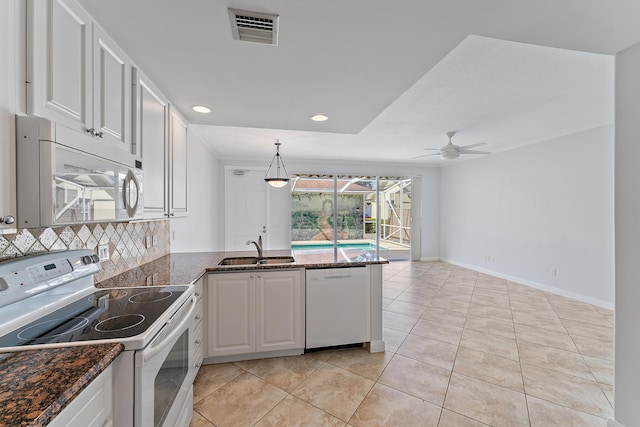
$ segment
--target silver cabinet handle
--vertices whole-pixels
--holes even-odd
[[[200,341],[199,339],[195,341],[196,346],[197,345],[200,345],[201,343],[201,339]]]
[[[8,215],[9,216],[1,217],[0,218],[0,224],[4,224],[9,225],[14,223],[15,221],[15,217]]]
[[[200,319],[200,315],[196,315],[195,317],[195,321],[199,321]]]
[[[104,135],[102,131],[98,132],[94,129],[96,128],[91,128],[86,130],[86,132],[95,137],[102,138],[104,137]]]

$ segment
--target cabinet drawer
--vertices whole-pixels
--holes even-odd
[[[203,311],[204,304],[202,300],[201,300],[196,303],[196,306],[193,314],[194,318],[194,327],[198,327],[202,322],[203,318],[204,310]]]
[[[194,285],[195,289],[194,290],[194,294],[196,298],[197,301],[201,301],[203,298],[203,280],[201,277],[201,279],[197,281]]]

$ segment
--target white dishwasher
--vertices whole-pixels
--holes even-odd
[[[367,342],[371,341],[371,316],[370,273],[368,267],[351,267],[347,268],[338,268],[306,270],[306,349]]]

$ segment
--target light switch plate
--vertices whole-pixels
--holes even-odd
[[[145,241],[145,246],[146,248],[150,248],[152,245],[152,240],[151,236],[146,236]]]
[[[152,244],[153,246],[157,246],[158,244],[158,235],[153,235],[152,240]]]

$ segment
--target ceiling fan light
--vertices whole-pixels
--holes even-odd
[[[458,158],[459,157],[459,153],[455,152],[441,152],[441,158],[445,160],[454,160]]]
[[[281,144],[279,141],[275,143],[276,147],[276,153],[273,158],[265,175],[264,180],[270,185],[275,188],[280,188],[285,186],[291,180],[286,170],[286,168],[282,159],[279,152],[279,147]]]

